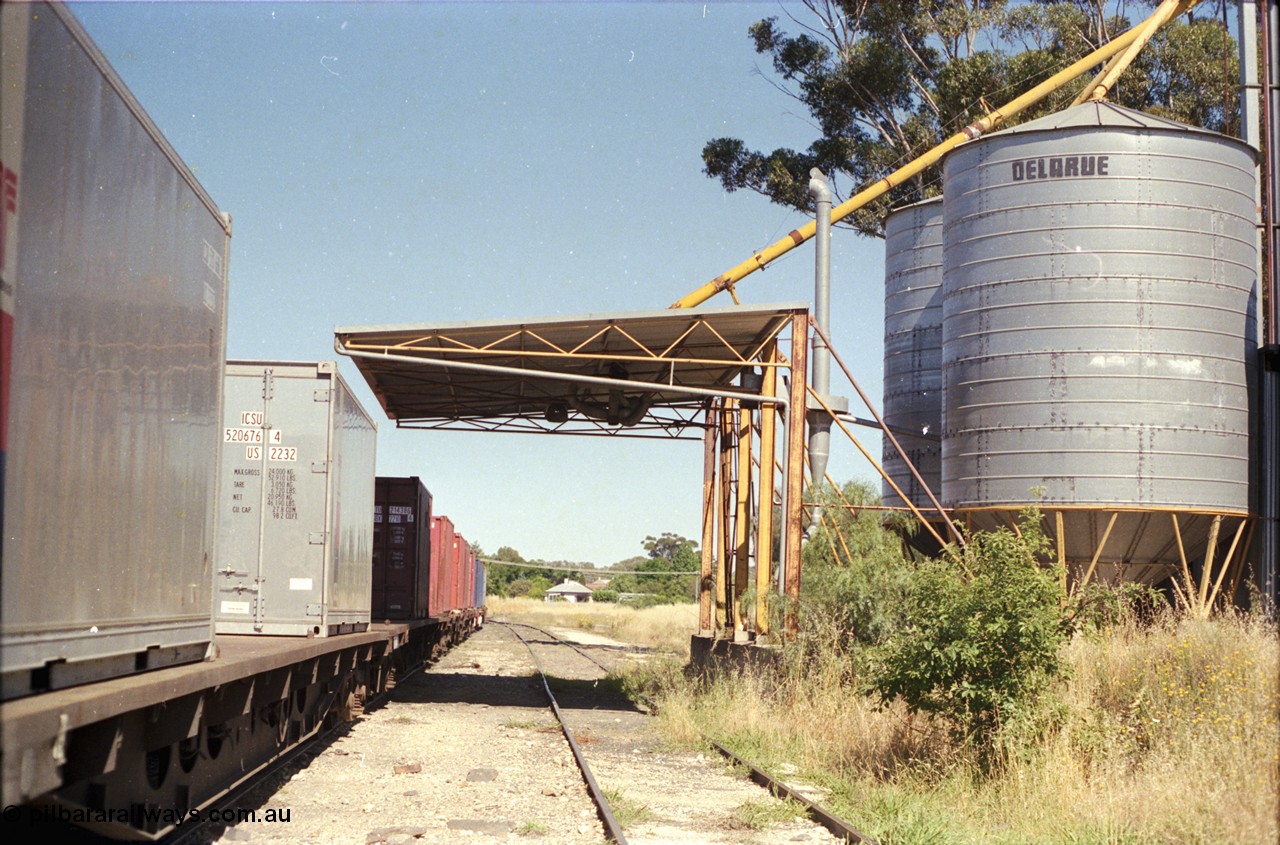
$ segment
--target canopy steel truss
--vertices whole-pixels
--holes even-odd
[[[403,428],[701,439],[704,411],[710,399],[729,396],[744,401],[780,401],[759,397],[758,370],[779,366],[764,360],[764,353],[802,305],[719,308],[674,313],[668,310],[505,322],[336,328],[336,351],[354,359],[387,415]]]

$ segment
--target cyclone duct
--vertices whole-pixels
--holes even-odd
[[[941,196],[893,210],[885,219],[885,289],[883,421],[897,431],[899,442],[925,482],[936,495],[941,491],[943,202]],[[913,504],[922,509],[932,507],[926,494],[886,437],[881,456],[886,473]],[[887,482],[883,484],[883,500],[886,505],[900,507],[906,506]]]
[[[980,527],[1006,523],[1021,506],[1039,502],[1060,558],[1100,577],[1158,582],[1204,556],[1211,539],[1240,542],[1249,509],[1250,401],[1256,343],[1255,308],[1254,151],[1238,140],[1102,102],[1090,102],[959,147],[945,159],[942,500]]]

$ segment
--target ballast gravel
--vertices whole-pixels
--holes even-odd
[[[528,649],[503,625],[489,623],[430,667],[400,682],[383,704],[366,712],[336,736],[265,779],[237,802],[241,808],[254,810],[260,819],[210,831],[205,841],[257,845],[452,845],[456,843],[546,843],[550,845],[594,845],[608,841],[570,749],[551,712]],[[685,845],[689,843],[836,843],[838,839],[805,818],[755,830],[743,826],[735,812],[745,804],[775,801],[764,789],[728,771],[718,757],[664,747],[648,714],[592,685],[605,673],[568,649],[531,636],[546,671],[562,681],[554,685],[569,724],[601,787],[624,799],[633,817],[623,830],[632,845]],[[289,821],[261,821],[272,808]],[[612,653],[625,653],[618,642]]]

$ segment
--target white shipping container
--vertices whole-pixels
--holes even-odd
[[[215,577],[214,614],[218,633],[311,636],[326,636],[368,629],[371,605],[376,425],[340,376],[335,362],[302,363],[229,361],[226,366],[223,441],[219,511],[219,554]]]

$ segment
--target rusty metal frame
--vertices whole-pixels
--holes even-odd
[[[701,551],[701,559],[699,589],[699,629],[702,636],[710,636],[714,630],[715,618],[715,572],[716,556],[714,546],[716,534],[717,502],[717,463],[719,428],[715,421],[719,413],[719,404],[716,400],[705,411],[706,422],[703,437],[704,446]]]
[[[733,541],[733,610],[732,617],[735,639],[741,641],[746,640],[746,610],[744,606],[744,597],[747,590],[750,550],[752,442],[752,410],[739,405],[736,422],[737,486],[735,492],[735,519]]]
[[[756,526],[756,599],[754,622],[756,636],[767,636],[771,629],[769,596],[772,588],[773,526],[773,496],[775,481],[775,467],[777,410],[769,406],[763,406],[760,414],[759,481],[757,489],[758,515]],[[762,390],[764,395],[775,395],[778,369],[771,367],[764,371]],[[765,361],[772,364],[778,360],[776,340],[766,353]]]
[[[791,333],[789,400],[786,423],[786,451],[784,485],[786,491],[783,530],[783,553],[784,633],[793,636],[798,630],[798,608],[800,596],[804,464],[809,331],[811,323],[807,312],[793,315]]]
[[[809,321],[807,310],[789,314],[791,357],[782,355],[776,337],[761,354],[762,372],[759,401],[725,397],[708,408],[705,424],[703,462],[703,521],[699,627],[701,636],[731,638],[741,642],[772,634],[771,601],[775,588],[773,527],[778,458],[778,415],[782,415],[786,444],[781,464],[784,505],[780,562],[785,600],[783,637],[797,631],[796,605],[799,599],[802,501],[805,437],[804,395],[807,388],[806,359]],[[746,603],[754,563],[755,607]],[[789,378],[786,391],[779,391],[778,375],[785,370]]]

